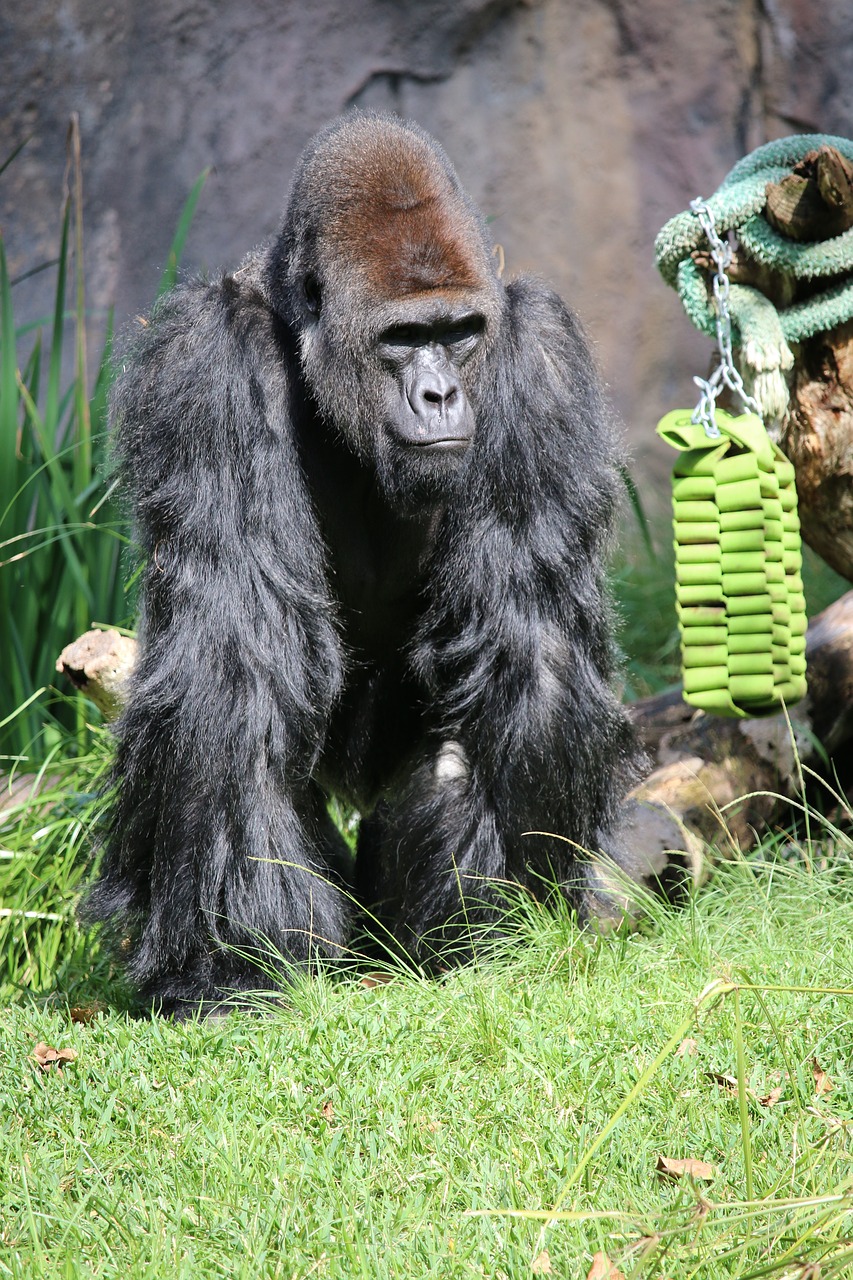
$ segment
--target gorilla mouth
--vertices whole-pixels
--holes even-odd
[[[409,440],[405,443],[411,447],[426,452],[460,452],[466,450],[470,444],[470,437],[443,437],[442,438],[420,441]]]

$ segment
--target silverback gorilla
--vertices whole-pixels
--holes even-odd
[[[578,851],[606,851],[630,873],[630,857],[612,834],[637,755],[628,719],[609,688],[612,660],[603,562],[618,486],[615,449],[586,346],[573,316],[555,294],[533,279],[500,282],[484,224],[443,152],[417,125],[356,111],[317,135],[300,160],[279,236],[230,275],[180,285],[160,302],[124,360],[114,395],[115,445],[144,553],[140,658],[127,711],[118,726],[113,796],[100,871],[85,911],[121,935],[130,975],[144,999],[177,1016],[262,986],[272,953],[282,968],[344,949],[362,907],[382,922],[401,949],[421,961],[464,948],[468,928],[499,920],[501,882],[513,881],[540,895],[557,881],[583,916],[596,910],[596,871]],[[327,811],[334,794],[363,814],[354,867]]]

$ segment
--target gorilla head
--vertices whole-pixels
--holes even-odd
[[[320,134],[306,151],[296,172],[282,231],[269,262],[269,293],[298,332],[302,366],[309,387],[323,415],[376,472],[389,497],[408,505],[445,492],[461,471],[476,430],[476,382],[487,350],[494,344],[502,310],[502,295],[483,219],[462,188],[444,153],[418,127],[384,117],[352,114]]]
[[[87,913],[114,926],[131,976],[147,1000],[178,1013],[266,984],[258,965],[287,967],[346,949],[364,907],[407,952],[427,961],[450,942],[460,955],[471,926],[491,928],[500,917],[501,884],[512,880],[535,894],[554,881],[584,915],[602,903],[595,871],[572,851],[604,849],[629,867],[614,833],[636,754],[630,723],[610,690],[612,659],[604,562],[618,482],[618,453],[579,325],[560,299],[537,280],[498,280],[483,220],[462,190],[442,150],[414,125],[354,112],[316,137],[298,166],[280,235],[231,274],[182,284],[163,299],[124,356],[112,403],[116,452],[132,502],[143,554],[140,658],[118,739],[105,847]],[[355,863],[328,815],[333,795],[353,804],[362,816]]]

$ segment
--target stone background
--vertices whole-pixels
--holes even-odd
[[[100,323],[111,305],[119,328],[151,302],[185,197],[204,166],[215,166],[200,203],[182,264],[188,271],[234,264],[276,227],[294,161],[310,134],[350,104],[390,109],[415,118],[442,141],[470,191],[490,217],[510,272],[530,269],[552,280],[582,316],[593,338],[616,406],[628,425],[635,461],[650,497],[663,486],[670,452],[652,436],[656,420],[666,409],[695,401],[691,373],[706,370],[709,352],[653,269],[652,241],[661,224],[697,194],[710,194],[737,158],[763,141],[795,131],[853,134],[853,4],[847,0],[436,0],[120,0],[2,0],[0,7],[0,164],[23,137],[32,135],[24,151],[0,177],[0,218],[13,276],[23,274],[56,253],[69,112],[80,112],[83,141],[88,299]],[[48,312],[53,291],[49,271],[16,286],[16,315],[22,320]]]

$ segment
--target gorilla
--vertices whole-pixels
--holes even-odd
[[[620,803],[638,764],[632,726],[610,687],[614,663],[604,565],[619,487],[618,447],[578,323],[557,295],[535,279],[500,280],[486,226],[440,147],[418,127],[390,116],[352,112],[314,137],[298,164],[279,234],[232,273],[182,284],[158,302],[121,362],[112,402],[116,459],[130,497],[142,552],[140,660],[120,723],[101,866],[84,914],[109,924],[140,997],[177,1016],[231,1001],[306,962],[343,953],[359,920],[374,919],[399,951],[426,965],[467,951],[472,927],[498,930],[507,881],[543,897],[557,885],[584,919],[604,901],[593,854],[604,851],[631,874],[633,854],[618,843]],[[354,860],[328,812],[334,796],[363,815]]]

